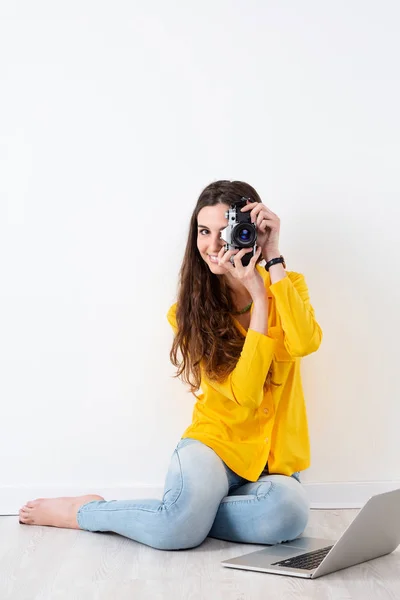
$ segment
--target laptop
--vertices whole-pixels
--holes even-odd
[[[300,537],[292,541],[273,545],[258,551],[222,561],[221,564],[226,567],[297,577],[313,579],[393,552],[400,543],[400,488],[391,491],[371,496],[342,535],[337,541],[327,539],[311,537]]]

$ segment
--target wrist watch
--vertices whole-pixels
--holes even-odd
[[[281,255],[279,256],[281,257],[272,259],[266,263],[265,268],[268,272],[269,270],[269,268],[275,264],[282,263],[284,268],[286,269],[286,264],[283,256]]]

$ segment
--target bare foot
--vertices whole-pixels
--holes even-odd
[[[85,496],[71,497],[47,498],[40,498],[29,502],[19,510],[19,521],[21,524],[34,525],[41,525],[65,528],[80,529],[76,519],[77,512],[82,505],[94,500],[104,500],[103,496],[95,495],[83,495]]]

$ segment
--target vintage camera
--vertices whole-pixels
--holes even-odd
[[[241,212],[241,208],[245,206],[247,201],[251,198],[242,197],[239,201],[233,203],[225,214],[225,216],[228,220],[228,224],[226,228],[221,231],[221,237],[226,243],[224,247],[225,251],[237,249],[240,250],[244,248],[252,248],[252,252],[247,252],[241,259],[243,266],[247,266],[254,255],[256,251],[256,242],[257,240],[256,225],[251,223],[250,211]],[[230,261],[234,264],[232,255]]]

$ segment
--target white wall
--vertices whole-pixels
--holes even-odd
[[[217,179],[243,179],[256,187],[266,205],[281,217],[281,249],[290,270],[304,273],[324,339],[319,351],[303,360],[302,369],[312,441],[312,467],[302,474],[305,484],[388,482],[400,481],[399,434],[400,411],[396,337],[399,331],[400,277],[398,268],[400,89],[398,72],[400,7],[396,1],[240,1],[235,0],[124,2],[6,2],[0,7],[0,390],[2,413],[0,424],[0,510],[14,512],[31,497],[109,490],[109,498],[122,497],[124,488],[162,487],[172,450],[190,421],[194,399],[182,382],[171,378],[175,371],[168,359],[173,336],[165,315],[174,298],[191,214],[202,187]]]

